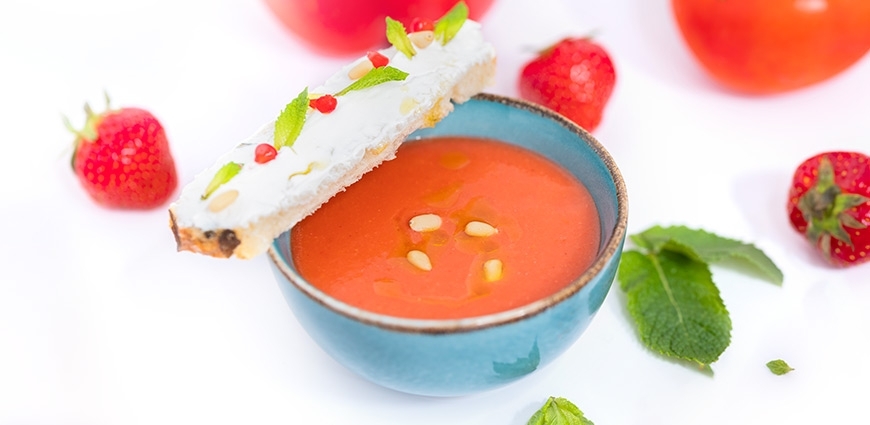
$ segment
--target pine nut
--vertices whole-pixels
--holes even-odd
[[[412,250],[407,253],[406,258],[412,265],[421,270],[428,271],[432,271],[432,266],[431,261],[426,253],[418,250]]]
[[[469,221],[466,225],[464,230],[467,235],[475,237],[486,237],[491,236],[498,233],[498,229],[487,223],[479,221]]]
[[[411,229],[417,232],[429,232],[437,230],[441,227],[442,223],[441,217],[435,214],[422,214],[411,218],[409,224]]]
[[[419,31],[408,34],[408,37],[415,46],[422,49],[427,47],[433,42],[434,38],[434,31]]]
[[[235,201],[238,197],[239,191],[234,189],[230,189],[214,197],[207,207],[212,212],[216,213],[221,211],[226,208]]]
[[[348,77],[352,80],[356,80],[367,74],[371,70],[375,68],[369,59],[362,60],[356,65],[350,69],[348,73]]]
[[[503,275],[503,264],[501,260],[497,259],[491,259],[484,262],[483,267],[484,276],[487,282],[492,282],[497,281],[501,279]]]

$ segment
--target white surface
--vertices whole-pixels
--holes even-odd
[[[263,256],[250,261],[224,261],[176,252],[164,209],[139,213],[108,211],[91,203],[67,167],[71,137],[61,125],[61,113],[81,123],[83,101],[99,106],[105,88],[118,106],[142,106],[153,111],[166,126],[183,183],[273,116],[304,86],[320,83],[346,59],[316,57],[279,26],[260,1],[59,1],[4,0],[0,5],[0,118],[5,133],[0,182],[0,215],[4,224],[0,263],[0,424],[290,424],[310,417],[327,424],[523,424],[550,394],[570,398],[597,424],[860,423],[865,415],[866,385],[870,376],[870,265],[838,271],[824,266],[787,224],[784,203],[792,169],[804,158],[828,149],[870,150],[870,57],[831,81],[778,97],[744,97],[721,91],[705,77],[679,39],[666,0],[499,1],[482,22],[500,54],[498,85],[491,91],[514,96],[519,67],[538,48],[565,34],[594,32],[613,56],[618,72],[617,88],[596,135],[611,152],[624,174],[630,194],[630,233],[657,224],[685,224],[756,243],[785,271],[782,288],[714,265],[714,275],[733,320],[733,339],[710,377],[652,354],[640,345],[625,312],[623,295],[615,286],[590,328],[562,358],[528,378],[499,390],[463,398],[433,399],[400,394],[371,385],[337,365],[306,336],[285,304]],[[787,360],[797,371],[777,378],[763,365],[775,357]]]

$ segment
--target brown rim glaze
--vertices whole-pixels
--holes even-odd
[[[553,111],[523,100],[497,95],[484,93],[476,95],[473,99],[498,103],[529,111],[551,119],[576,134],[588,144],[605,165],[614,183],[617,200],[617,214],[615,227],[612,234],[601,253],[583,274],[559,291],[547,297],[510,310],[476,317],[459,319],[414,319],[397,317],[371,312],[348,304],[333,298],[309,283],[282,260],[273,243],[268,250],[269,258],[282,274],[300,291],[314,301],[332,311],[355,321],[385,329],[410,333],[442,334],[472,331],[511,323],[537,315],[556,305],[574,295],[599,274],[618,251],[627,230],[628,201],[626,188],[621,174],[609,152],[588,132],[567,118]]]

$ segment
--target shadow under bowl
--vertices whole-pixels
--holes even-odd
[[[601,306],[613,282],[625,239],[628,209],[626,189],[621,174],[607,151],[587,132],[563,116],[528,102],[496,95],[481,94],[462,104],[434,127],[420,130],[410,136],[408,140],[446,136],[484,137],[518,145],[539,153],[561,165],[582,182],[591,194],[598,210],[601,239],[596,258],[588,269],[555,294],[511,310],[483,316],[445,320],[424,320],[393,317],[364,310],[334,299],[309,283],[295,269],[290,244],[290,230],[276,238],[269,250],[270,263],[281,291],[299,322],[317,344],[342,365],[374,383],[406,393],[434,396],[456,396],[494,389],[519,379],[551,362],[576,342]]]

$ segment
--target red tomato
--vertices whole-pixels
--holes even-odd
[[[672,0],[673,11],[682,34],[690,49],[710,74],[725,85],[739,91],[758,94],[782,92],[810,85],[834,76],[858,61],[870,48],[870,0]]]
[[[457,3],[457,0],[264,0],[270,9],[284,25],[318,51],[335,55],[359,53],[385,43],[385,17],[388,16],[401,22],[409,29],[413,18],[437,19]],[[469,8],[469,19],[478,19],[488,10],[494,0],[464,0]]]

